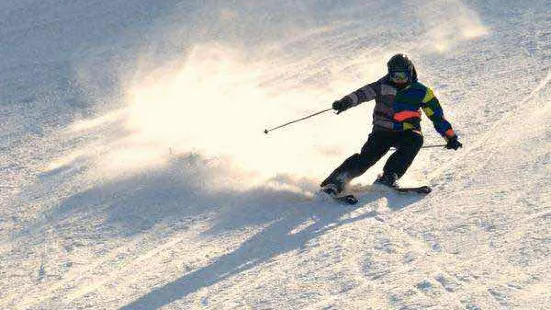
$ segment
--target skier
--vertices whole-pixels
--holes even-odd
[[[420,126],[421,118],[420,108],[432,122],[437,132],[441,134],[447,142],[446,148],[456,150],[462,146],[453,130],[451,125],[444,117],[443,111],[438,100],[431,89],[418,82],[415,68],[411,60],[405,54],[396,54],[387,62],[388,74],[374,83],[369,84],[334,102],[331,107],[339,113],[344,111],[361,103],[375,99],[375,105],[373,115],[373,129],[360,153],[350,156],[321,183],[322,190],[333,196],[340,195],[350,181],[364,173],[387,153],[392,146],[397,149],[388,159],[383,169],[383,174],[378,177],[375,183],[391,187],[397,187],[396,181],[403,176],[412,163],[423,144],[423,137]]]

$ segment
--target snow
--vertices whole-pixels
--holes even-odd
[[[424,0],[409,4],[402,1],[187,1],[119,0],[71,1],[3,0],[0,7],[0,309],[10,309],[551,309],[551,124],[551,4],[545,0],[524,1]],[[435,190],[427,197],[372,191],[362,192],[358,206],[343,206],[317,197],[318,182],[349,155],[359,150],[371,128],[372,103],[366,103],[338,116],[328,113],[265,135],[262,130],[328,108],[331,102],[383,74],[386,60],[395,52],[406,52],[414,58],[421,80],[433,87],[465,147],[457,152],[425,148],[402,181],[406,184],[430,183]],[[423,124],[426,145],[443,143],[425,118]],[[381,169],[384,160],[355,181],[359,185],[370,184]]]

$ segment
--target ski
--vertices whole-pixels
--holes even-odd
[[[432,190],[431,187],[427,186],[421,186],[419,187],[393,187],[394,190],[401,193],[412,193],[423,194],[427,194],[431,193]]]
[[[335,194],[336,191],[334,185],[328,185],[320,190],[320,192],[327,196],[331,197],[334,200],[343,203],[351,205],[358,203],[358,199],[355,195],[348,193]]]
[[[398,186],[388,186],[381,184],[374,183],[376,184],[371,185],[357,186],[353,187],[351,191],[354,193],[363,192],[374,192],[387,193],[392,190],[398,193],[403,194],[417,194],[426,195],[432,192],[432,188],[429,186],[406,186],[402,187]]]
[[[357,204],[359,201],[358,197],[350,192],[342,194],[335,194],[331,191],[322,190],[319,191],[325,196],[327,196],[336,201],[344,204],[353,205]],[[406,187],[391,187],[383,186],[401,194],[409,194],[407,193],[415,194],[426,195],[432,192],[431,186]],[[351,190],[353,192],[369,192],[370,190],[364,187],[359,187]]]
[[[357,204],[358,203],[358,199],[355,195],[351,194],[347,194],[340,196],[336,196],[330,195],[334,200],[351,205]]]

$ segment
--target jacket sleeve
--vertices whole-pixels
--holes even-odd
[[[427,88],[426,94],[421,104],[422,109],[426,115],[432,122],[437,132],[442,136],[447,139],[455,136],[455,132],[454,132],[450,123],[445,119],[443,110],[439,102],[431,88]]]
[[[356,106],[364,102],[372,100],[377,97],[377,91],[381,87],[377,87],[380,83],[378,80],[377,82],[371,83],[364,86],[346,96],[341,99],[346,105],[346,109]]]

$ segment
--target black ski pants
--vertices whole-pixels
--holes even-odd
[[[396,151],[388,158],[383,170],[385,174],[395,173],[399,178],[404,175],[423,145],[423,137],[420,132],[412,130],[398,132],[380,131],[375,130],[369,136],[367,141],[361,149],[361,153],[352,155],[341,164],[331,175],[336,175],[347,172],[351,178],[358,177],[364,173],[384,156],[389,151],[391,147],[395,147]]]

